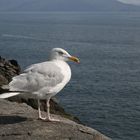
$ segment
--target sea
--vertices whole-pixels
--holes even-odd
[[[140,12],[0,12],[0,55],[7,59],[16,59],[22,67],[22,70],[33,63],[37,63],[48,60],[50,50],[56,47],[60,47],[66,49],[71,54],[78,57],[80,60],[80,64],[69,62],[72,70],[72,77],[69,83],[56,97],[58,101],[68,113],[72,114],[80,119],[82,123],[99,131],[114,140],[140,140]]]

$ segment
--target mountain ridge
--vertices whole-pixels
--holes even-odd
[[[79,0],[70,0],[72,1],[66,0],[56,0],[55,2],[50,0],[40,0],[42,1],[34,0],[0,0],[0,11],[140,11],[140,6],[138,6],[127,4],[122,3],[116,0]]]

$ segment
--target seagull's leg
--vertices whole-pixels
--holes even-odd
[[[42,117],[41,115],[41,111],[40,107],[41,105],[40,104],[40,100],[38,98],[38,115],[39,119],[44,120],[46,120],[46,117]]]
[[[50,115],[50,105],[49,101],[50,103],[50,98],[46,100],[47,113],[47,120],[50,121],[59,121],[61,120],[51,118]]]
[[[38,100],[38,117],[41,118],[41,113],[40,104],[40,100],[38,98],[37,102]]]
[[[49,105],[50,98],[46,100],[47,113],[47,116],[48,120],[51,120],[50,115],[50,103]]]

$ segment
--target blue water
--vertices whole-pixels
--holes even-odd
[[[66,87],[57,97],[67,112],[69,112],[80,118],[83,123],[96,129],[115,140],[140,140],[140,13],[109,13],[95,12],[93,13],[0,13],[0,55],[8,59],[17,59],[20,65],[24,68],[31,64],[47,60],[50,49],[54,47],[61,47],[69,51],[71,54],[79,57],[82,62],[78,65],[70,62],[72,69],[72,79]]]

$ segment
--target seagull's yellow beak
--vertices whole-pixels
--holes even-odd
[[[77,63],[80,63],[80,61],[77,57],[73,56],[71,56],[70,55],[69,60],[73,61]]]

